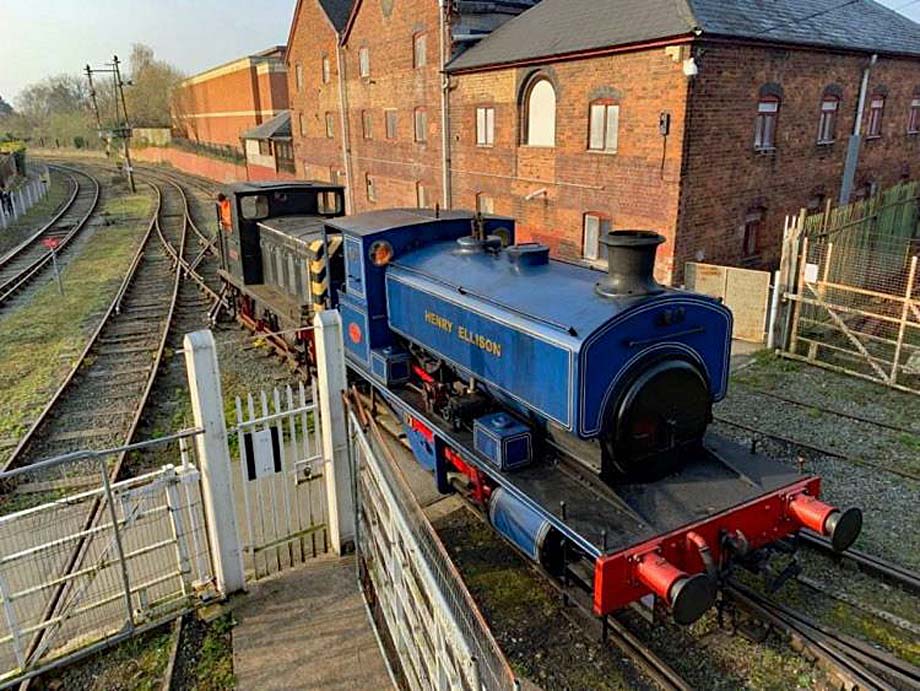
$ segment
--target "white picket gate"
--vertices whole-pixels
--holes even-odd
[[[233,459],[238,465],[234,485],[237,509],[244,529],[242,534],[245,568],[254,580],[328,551],[326,498],[323,480],[323,460],[316,387],[314,381],[308,394],[302,382],[295,391],[291,386],[235,399],[236,427],[231,430],[231,447],[237,449]]]

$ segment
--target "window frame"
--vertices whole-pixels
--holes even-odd
[[[362,138],[367,141],[373,140],[373,124],[371,111],[367,110],[362,110],[361,112]]]
[[[303,112],[298,112],[298,121],[300,136],[306,136],[306,126]]]
[[[300,94],[303,90],[303,68],[302,63],[298,62],[295,65],[295,83],[296,91]]]
[[[428,207],[428,200],[427,189],[422,181],[416,181],[416,200],[417,208],[424,209]]]
[[[494,214],[494,197],[483,192],[478,192],[476,195],[476,212],[483,214]],[[487,208],[483,208],[486,206],[485,201],[488,201]]]
[[[413,112],[414,138],[415,143],[422,144],[427,144],[428,131],[428,125],[427,108],[423,106],[416,106]],[[420,117],[423,119],[420,127]]]
[[[908,123],[907,134],[912,135],[920,134],[920,94],[916,93],[912,96],[908,113]]]
[[[326,84],[330,83],[331,79],[331,62],[329,56],[325,53],[321,58],[321,75],[322,83]]]
[[[412,46],[413,48],[413,60],[412,64],[414,69],[420,69],[427,66],[427,33],[423,31],[414,34]]]
[[[365,173],[365,179],[366,193],[367,201],[371,203],[376,203],[378,199],[376,193],[375,182],[373,178],[369,173]]]
[[[523,96],[520,109],[521,115],[521,130],[520,145],[535,148],[556,148],[557,132],[558,98],[556,86],[546,74],[539,73],[531,78],[523,92]],[[552,90],[554,107],[552,115],[552,143],[532,143],[531,102],[535,91],[544,81]]]
[[[582,260],[592,266],[601,268],[606,267],[607,263],[606,248],[601,242],[603,235],[613,229],[613,222],[610,215],[596,211],[587,211],[583,213],[582,231],[581,254]],[[594,256],[589,256],[588,247],[588,227],[589,219],[594,219],[597,223]]]
[[[330,111],[325,111],[325,131],[327,139],[335,139],[335,118],[334,113]]]
[[[475,110],[476,146],[484,148],[492,148],[495,144],[495,110],[494,106],[488,105],[478,105]]]
[[[817,144],[822,146],[834,144],[837,140],[837,130],[841,99],[836,94],[826,94],[822,97],[820,105]],[[826,105],[833,103],[833,109],[827,110]],[[829,136],[824,136],[827,130],[829,130]]]
[[[887,98],[886,94],[876,93],[870,97],[868,112],[868,120],[866,124],[866,139],[879,139],[883,136],[884,114],[887,103]],[[876,107],[877,102],[881,102],[880,106]]]
[[[742,236],[741,257],[743,261],[757,258],[761,255],[763,248],[763,232],[766,226],[766,209],[763,207],[752,207],[745,213]],[[757,230],[753,235],[753,251],[749,251],[750,238],[752,237],[751,231],[752,227]]]
[[[770,152],[776,150],[776,137],[778,130],[778,122],[782,105],[782,98],[775,94],[765,94],[758,97],[755,122],[754,149],[759,152]],[[763,110],[764,106],[775,105],[775,110]],[[769,133],[769,142],[765,142],[767,133]],[[765,127],[769,123],[773,124],[771,128]]]
[[[594,153],[613,154],[618,153],[620,113],[620,104],[612,99],[595,99],[589,103],[588,112],[587,150]],[[603,130],[601,139],[604,145],[598,147],[594,146],[593,112],[595,108],[603,108]],[[616,113],[613,143],[610,148],[610,120],[611,108]]]
[[[398,109],[385,109],[385,138],[389,141],[394,141],[398,139]]]
[[[366,45],[359,48],[358,55],[358,70],[360,78],[365,79],[370,78],[371,73],[370,56],[369,49]]]

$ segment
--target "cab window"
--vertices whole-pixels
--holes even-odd
[[[245,196],[240,199],[240,209],[242,217],[246,220],[251,221],[261,220],[267,217],[269,213],[268,198],[264,195],[253,195],[249,196]]]
[[[336,191],[327,191],[319,194],[318,201],[318,213],[325,215],[333,215],[340,214],[342,210],[341,196]]]

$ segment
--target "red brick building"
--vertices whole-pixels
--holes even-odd
[[[176,89],[173,98],[173,128],[179,136],[207,146],[240,148],[240,136],[242,132],[266,122],[288,108],[288,90],[286,68],[283,58],[285,46],[278,46],[208,70],[183,80]]]
[[[317,64],[316,51],[335,51],[338,82],[322,105],[309,89],[295,106],[312,121],[341,123],[321,157],[293,129],[299,169],[305,174],[335,169],[346,173],[353,210],[402,205],[473,207],[516,216],[524,237],[547,243],[556,254],[589,262],[604,261],[596,239],[608,228],[654,228],[669,238],[659,254],[658,278],[679,282],[686,260],[770,267],[777,262],[784,214],[868,191],[918,173],[920,146],[920,26],[870,0],[842,4],[836,0],[621,0],[544,0],[540,3],[440,2],[433,0],[358,0],[334,44],[331,30],[315,48],[308,14],[334,1],[301,0],[290,48]]]

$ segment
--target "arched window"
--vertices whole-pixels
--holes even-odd
[[[778,117],[781,101],[777,95],[761,95],[758,103],[754,145],[756,150],[771,150],[775,148],[775,137]]]
[[[530,86],[525,94],[524,103],[525,110],[523,143],[529,146],[555,147],[556,111],[556,96],[554,87],[549,80],[544,77],[538,77]]]
[[[834,142],[836,138],[837,117],[840,101],[839,97],[833,94],[826,93],[822,100],[819,121],[818,144],[829,144]]]

